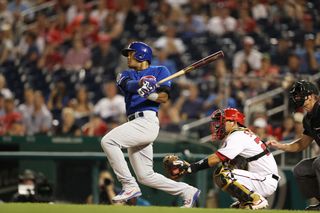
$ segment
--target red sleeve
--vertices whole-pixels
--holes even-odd
[[[222,162],[224,162],[230,159],[219,152],[218,151],[216,152],[215,153]]]

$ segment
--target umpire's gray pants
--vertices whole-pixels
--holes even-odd
[[[314,157],[314,158],[302,160],[295,166],[293,172],[299,188],[302,194],[307,198],[311,198],[315,197],[316,198],[320,201],[320,157]]]

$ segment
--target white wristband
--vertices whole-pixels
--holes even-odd
[[[159,96],[158,93],[154,93],[156,92],[152,93],[146,98],[152,101],[156,101],[157,100]]]

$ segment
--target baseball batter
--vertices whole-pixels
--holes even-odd
[[[230,206],[236,208],[260,209],[268,207],[268,201],[264,198],[269,196],[275,192],[279,179],[277,165],[273,156],[268,150],[265,144],[254,133],[244,126],[244,115],[236,109],[232,108],[227,108],[223,110],[217,109],[212,115],[212,132],[213,140],[222,140],[223,143],[221,148],[207,158],[191,164],[184,161],[178,161],[182,163],[181,167],[188,173],[194,173],[200,170],[212,167],[221,162],[223,163],[216,171],[214,176],[215,184],[238,200]],[[242,158],[241,163],[246,165],[241,165],[237,168],[232,166],[239,164],[237,161]]]
[[[160,103],[164,103],[168,100],[171,84],[169,81],[158,86],[156,82],[167,77],[171,74],[165,66],[150,66],[152,58],[152,49],[146,44],[142,42],[132,42],[127,48],[122,50],[122,55],[128,58],[128,66],[130,69],[122,72],[117,82],[118,86],[125,96],[126,110],[128,121],[120,126],[115,128],[103,137],[101,141],[102,148],[106,154],[110,164],[122,186],[122,190],[118,195],[113,198],[113,202],[124,202],[132,198],[140,196],[142,194],[138,184],[130,172],[121,149],[127,149],[130,162],[139,182],[150,187],[162,190],[173,195],[179,195],[183,197],[184,201],[184,207],[192,207],[194,203],[199,197],[200,190],[185,183],[181,182],[177,182],[167,178],[164,176],[153,171],[153,142],[159,134],[159,121],[157,115]]]

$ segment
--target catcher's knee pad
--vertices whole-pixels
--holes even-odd
[[[237,180],[232,177],[233,176],[231,170],[227,170],[222,166],[216,170],[214,177],[214,180],[218,187],[230,194],[232,196],[236,198],[241,202],[248,202],[253,201],[253,195],[252,197],[253,192],[248,189],[237,181]]]

